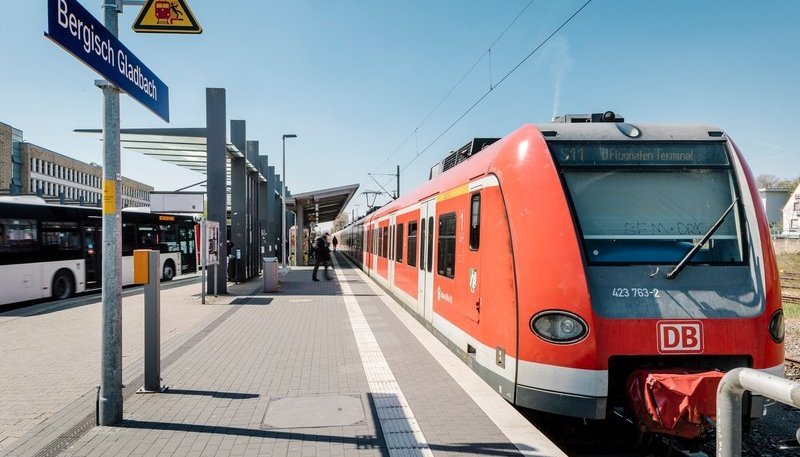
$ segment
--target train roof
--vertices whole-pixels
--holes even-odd
[[[557,122],[537,124],[526,124],[497,141],[490,144],[464,161],[434,177],[411,192],[388,204],[371,214],[366,215],[365,222],[384,217],[399,209],[426,199],[440,192],[454,187],[469,179],[486,174],[490,169],[494,159],[501,150],[506,140],[518,134],[531,134],[534,129],[540,132],[546,141],[722,141],[727,140],[726,134],[716,126],[700,124],[653,124],[649,123],[639,124],[620,122],[621,117],[615,122]]]
[[[541,131],[547,141],[625,141],[629,140],[648,141],[718,141],[726,139],[724,132],[716,126],[697,124],[645,124],[618,122],[604,122],[600,123],[557,123],[535,124],[536,128]],[[638,131],[638,135],[631,135]]]

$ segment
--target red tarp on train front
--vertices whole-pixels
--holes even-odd
[[[716,393],[718,385],[724,373],[717,371],[710,371],[698,373],[687,373],[683,371],[662,370],[658,372],[643,370],[637,370],[630,375],[627,382],[628,397],[632,408],[644,429],[651,432],[667,434],[690,439],[696,438],[712,427],[707,419],[715,420],[716,408]]]

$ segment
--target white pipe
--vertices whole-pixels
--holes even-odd
[[[742,412],[742,395],[746,390],[775,400],[794,407],[800,407],[800,383],[765,373],[758,370],[743,368],[737,368],[724,375],[717,389],[717,428],[716,441],[717,457],[741,456],[742,426],[741,422]]]

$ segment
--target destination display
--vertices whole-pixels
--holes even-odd
[[[550,148],[556,158],[562,166],[589,166],[627,165],[650,166],[715,166],[728,165],[728,158],[724,143],[720,142],[604,142],[547,142]]]
[[[48,0],[48,28],[47,37],[93,69],[106,79],[131,96],[164,120],[169,123],[169,98],[168,87],[110,32],[79,3],[75,0]]]

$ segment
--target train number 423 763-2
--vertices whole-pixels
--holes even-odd
[[[612,288],[612,296],[620,298],[656,298],[660,297],[660,290],[656,288],[651,289],[643,288]]]

